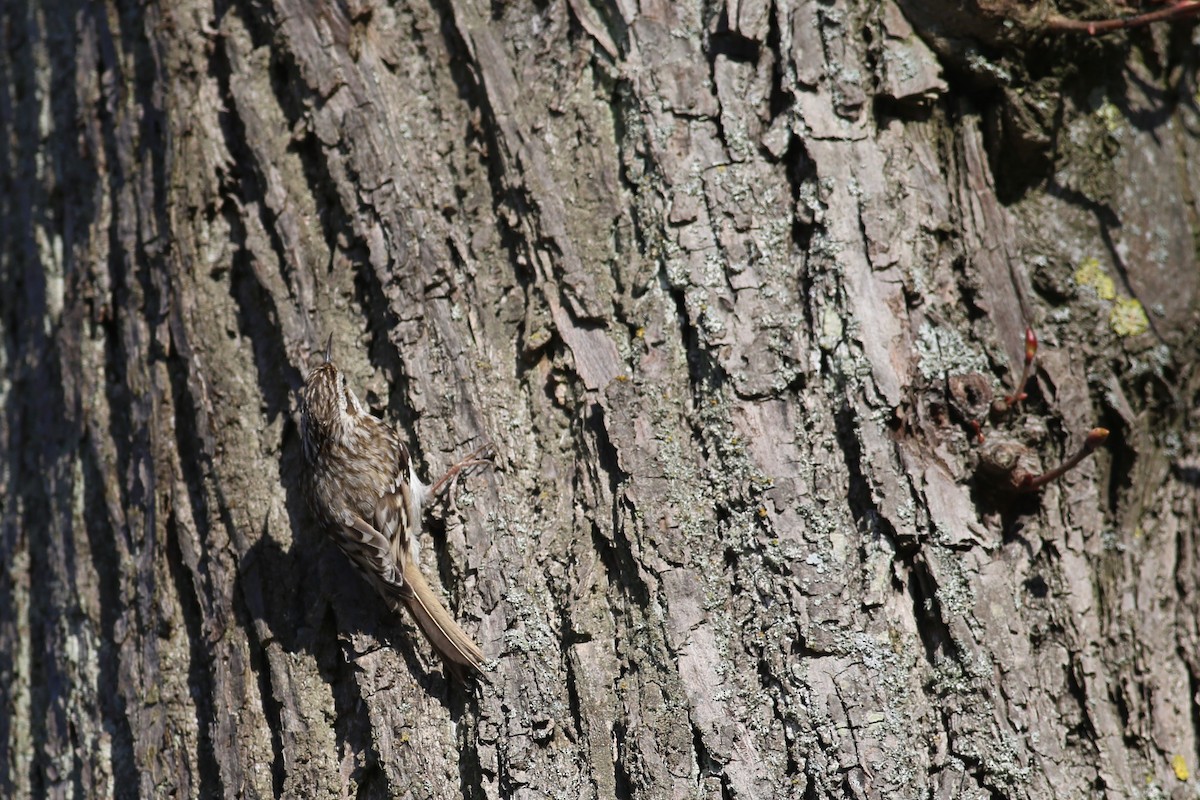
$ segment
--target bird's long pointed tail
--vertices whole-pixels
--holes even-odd
[[[455,621],[433,592],[414,562],[410,560],[405,567],[404,580],[407,587],[412,588],[411,596],[406,593],[404,600],[422,632],[442,658],[475,670],[480,668],[484,660],[482,652],[472,639]]]

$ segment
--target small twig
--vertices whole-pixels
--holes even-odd
[[[1052,31],[1086,33],[1091,36],[1123,29],[1142,26],[1161,21],[1172,21],[1200,14],[1200,0],[1178,0],[1167,7],[1124,17],[1096,20],[1078,20],[1055,14],[1047,16],[1044,21],[1044,28]]]
[[[1024,390],[1032,374],[1032,367],[1038,348],[1038,342],[1032,327],[1027,326],[1025,333],[1025,351],[1023,372],[1013,394],[1005,399],[1009,407],[1017,407],[1028,395]]]
[[[1016,489],[1021,492],[1035,492],[1047,484],[1057,479],[1076,466],[1104,443],[1109,435],[1109,430],[1098,427],[1092,429],[1080,450],[1056,468],[1037,476],[1025,475]]]
[[[471,453],[448,469],[446,473],[429,488],[429,496],[435,498],[447,490],[453,481],[466,469],[472,466],[490,463],[491,452],[493,447],[492,443],[488,442]]]

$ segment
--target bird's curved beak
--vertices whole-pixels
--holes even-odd
[[[331,333],[328,340],[327,345],[324,356],[325,362],[327,364],[331,362],[332,358],[332,350],[333,334]]]

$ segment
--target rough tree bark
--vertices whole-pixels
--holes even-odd
[[[1200,179],[1195,48],[1184,31],[1150,29],[1101,40],[1038,36],[993,4],[732,0],[726,3],[283,0],[184,3],[10,3],[3,6],[0,416],[0,792],[9,797],[1071,797],[1192,796],[1200,751],[1197,529],[1197,195]],[[301,492],[294,397],[311,354],[329,333],[355,388],[407,434],[428,477],[484,438],[501,454],[427,521],[424,569],[493,663],[485,679],[468,687],[450,680],[407,620],[392,617],[313,524]],[[1012,393],[1028,322],[1043,342],[1025,405],[983,426],[988,441],[1022,441],[1049,467],[1100,423],[1114,431],[1106,449],[1038,496],[1006,497],[977,469],[966,384]]]

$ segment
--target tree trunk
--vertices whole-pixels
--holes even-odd
[[[1186,31],[1140,30],[1107,40],[1029,35],[1026,21],[927,3],[769,2],[380,3],[376,1],[257,3],[15,3],[3,7],[0,416],[0,792],[9,797],[1067,797],[1192,796],[1200,751],[1200,671],[1197,204],[1200,176],[1197,52]],[[303,497],[295,393],[328,334],[353,389],[405,434],[427,480],[483,440],[496,444],[496,468],[472,474],[425,522],[424,571],[490,661],[483,680],[456,681],[406,619],[392,615],[315,523]],[[1006,492],[1011,476],[988,471],[990,447],[1009,444],[1043,469],[1065,459],[1098,424],[1112,430],[1107,447],[1041,492]],[[1025,402],[989,415],[986,400],[1017,393],[1027,323],[1041,341]]]

